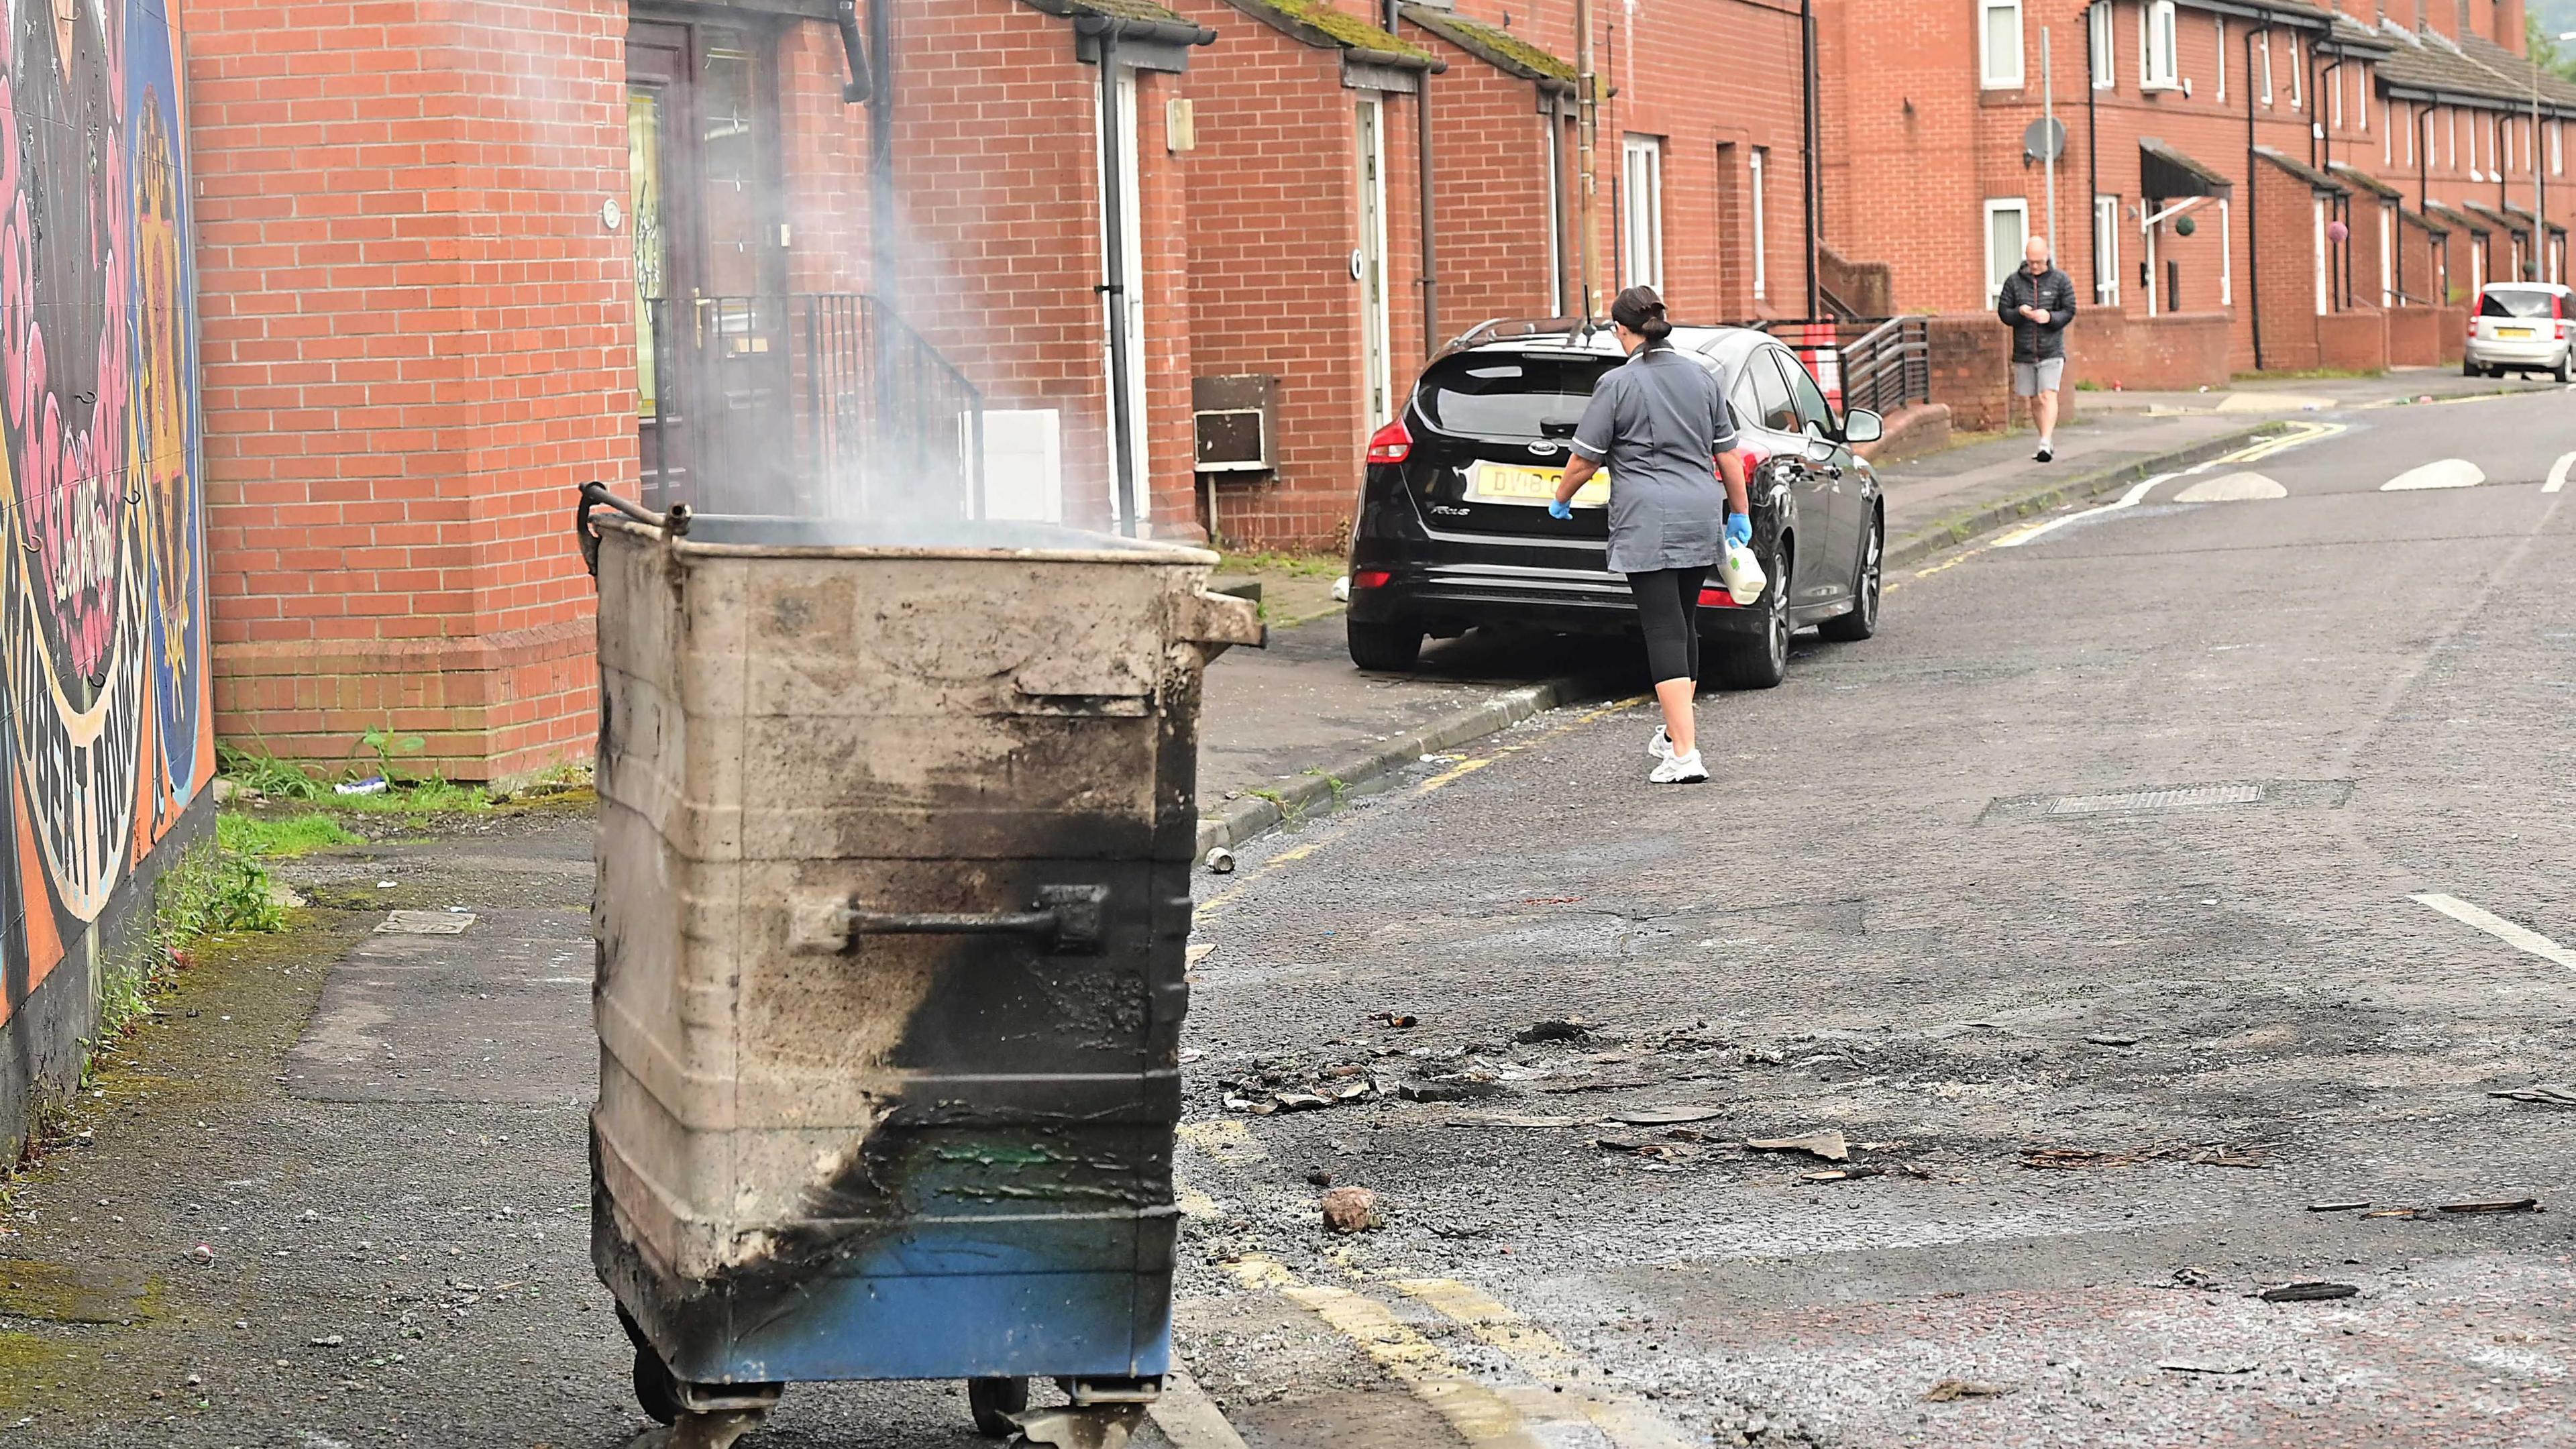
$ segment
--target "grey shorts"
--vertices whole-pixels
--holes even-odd
[[[2065,365],[2065,358],[2059,357],[2033,363],[2016,361],[2012,365],[2012,387],[2015,395],[2032,396],[2044,392],[2058,391]]]

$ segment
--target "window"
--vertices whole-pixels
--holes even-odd
[[[2383,101],[2381,130],[2383,141],[2383,164],[2394,166],[2395,162],[2395,147],[2391,113],[2387,102]]]
[[[2329,116],[2328,123],[2331,128],[2340,130],[2343,126],[2343,89],[2339,81],[2332,88],[2328,101]]]
[[[2097,306],[2111,307],[2119,304],[2119,273],[2121,206],[2118,196],[2097,196],[2094,201],[2095,254],[2094,258],[2095,302]]]
[[[1981,14],[1980,46],[1982,85],[1987,88],[2019,88],[2024,82],[2022,16],[2019,0],[1980,0]]]
[[[1626,284],[1662,288],[1663,233],[1661,203],[1661,138],[1631,134],[1624,139],[1622,190],[1622,263]]]
[[[2550,171],[2552,175],[2563,175],[2563,149],[2562,122],[2554,120],[2550,122],[2549,133]]]
[[[1769,431],[1794,434],[1801,430],[1795,404],[1777,367],[1764,365],[1758,353],[1749,361],[1747,369],[1752,375],[1754,411],[1758,426]]]
[[[1468,352],[1455,354],[1425,369],[1417,392],[1419,408],[1433,426],[1453,434],[1533,440],[1566,433],[1580,420],[1600,377],[1614,363],[1607,357],[1525,354],[1506,356]]]
[[[2095,89],[2115,88],[2116,83],[2113,7],[2107,0],[2095,0],[2088,11],[2091,85]]]
[[[2446,158],[2445,163],[2446,169],[2456,170],[2458,166],[2458,114],[2456,108],[2442,108],[2447,124]]]
[[[1998,299],[2003,280],[2023,262],[2023,250],[2028,237],[2027,202],[2021,198],[1987,200],[1984,204],[1988,252],[1987,302],[1991,305]]]
[[[2366,134],[2369,129],[2369,105],[2368,68],[2358,65],[2349,66],[2353,83],[2354,99],[2358,129]]]
[[[2216,101],[2223,104],[2227,97],[2227,80],[2228,42],[2226,21],[2222,16],[2215,20],[2216,32]]]
[[[2260,65],[2260,78],[2258,90],[2258,97],[2261,104],[2268,107],[2274,104],[2274,93],[2271,37],[2267,29],[2261,36]]]
[[[2141,84],[2146,90],[2179,88],[2177,22],[2174,0],[2151,0],[2142,12],[2143,39]]]
[[[2220,299],[2222,307],[2234,306],[2232,279],[2233,275],[2232,220],[2230,199],[2221,197],[2217,202],[2220,221],[2220,256],[2221,264]]]
[[[1750,219],[1752,239],[1752,296],[1758,299],[1767,296],[1767,244],[1765,179],[1767,171],[1767,148],[1754,148],[1750,153]]]
[[[2321,197],[2312,198],[2314,239],[2313,268],[2315,312],[2321,317],[2331,311],[2331,295],[2329,281],[2331,268],[2327,230],[2327,202]]]
[[[1567,303],[1567,276],[1561,253],[1566,221],[1564,168],[1558,118],[1551,112],[1540,117],[1540,133],[1549,194],[1547,255],[1553,316],[1564,316],[1571,310]]]
[[[1798,421],[1797,430],[1832,438],[1840,432],[1829,403],[1805,366],[1786,349],[1767,349],[1785,378]]]
[[[2303,76],[2304,72],[2304,52],[2301,40],[2294,34],[2290,39],[2290,86],[2291,90],[2290,107],[2295,110],[2303,108],[2304,102]]]

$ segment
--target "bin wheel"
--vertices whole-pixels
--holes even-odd
[[[675,1377],[657,1353],[648,1345],[639,1343],[634,1352],[633,1385],[640,1408],[653,1420],[665,1426],[674,1424],[682,1412]]]
[[[990,1437],[1005,1438],[1017,1432],[1017,1426],[1009,1416],[1024,1412],[1028,1407],[1030,1382],[1027,1377],[986,1377],[967,1380],[968,1403],[977,1431]]]

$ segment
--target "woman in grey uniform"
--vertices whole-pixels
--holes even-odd
[[[1751,531],[1744,470],[1724,396],[1722,368],[1672,350],[1664,303],[1651,287],[1622,290],[1610,309],[1617,337],[1630,359],[1602,376],[1573,437],[1571,459],[1549,511],[1560,520],[1571,517],[1569,501],[1606,463],[1610,474],[1608,567],[1626,575],[1637,600],[1655,691],[1666,721],[1647,748],[1659,760],[1648,777],[1654,783],[1697,783],[1709,778],[1697,748],[1693,706],[1701,651],[1696,619],[1699,592],[1727,541],[1750,542]]]

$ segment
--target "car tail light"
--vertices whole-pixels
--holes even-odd
[[[1367,464],[1399,464],[1409,459],[1412,440],[1400,418],[1377,431],[1370,439],[1366,456]]]
[[[1391,581],[1391,572],[1384,570],[1366,570],[1353,573],[1351,581],[1353,591],[1385,587]]]
[[[1700,592],[1698,603],[1702,608],[1731,608],[1736,607],[1731,595],[1725,588],[1713,586],[1704,586]]]

